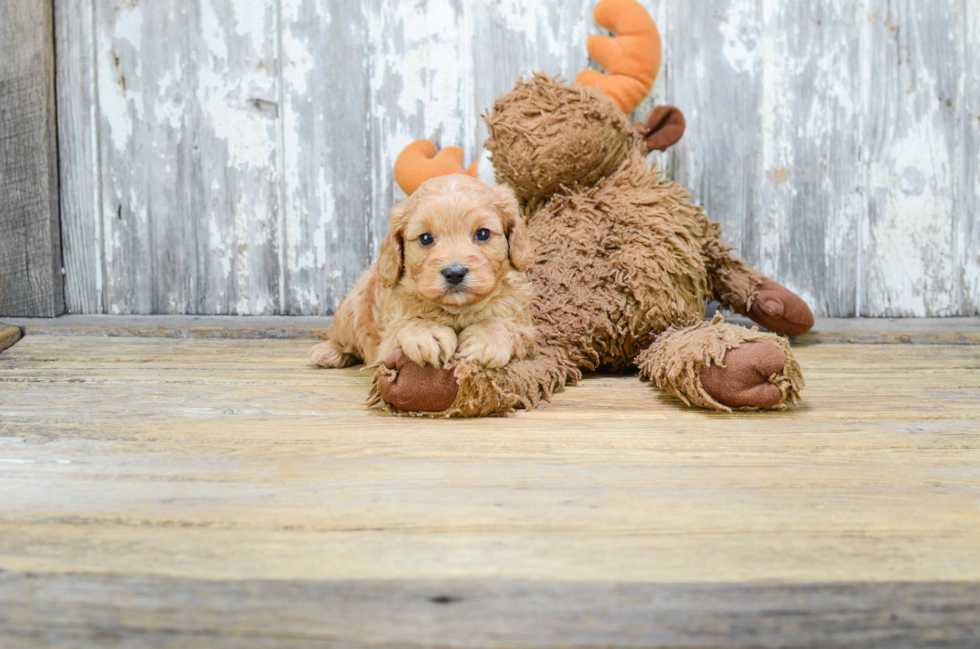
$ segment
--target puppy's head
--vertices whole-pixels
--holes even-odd
[[[381,246],[378,268],[380,278],[385,286],[393,286],[401,281],[426,300],[447,307],[458,307],[477,303],[491,294],[502,277],[511,270],[525,271],[529,262],[529,247],[527,231],[512,190],[505,186],[492,187],[465,175],[455,174],[431,179],[422,184],[406,203],[393,211],[388,234]]]

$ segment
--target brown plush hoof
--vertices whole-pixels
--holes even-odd
[[[748,315],[755,322],[776,333],[793,336],[808,332],[813,327],[814,317],[808,305],[797,295],[779,284],[769,280],[764,280],[759,287],[759,294],[753,303]]]
[[[385,367],[396,372],[394,378],[383,374],[378,380],[378,392],[385,402],[400,410],[411,412],[440,412],[448,409],[455,401],[459,387],[453,371],[429,365],[420,366],[410,361],[399,348],[382,361]]]
[[[775,385],[768,382],[768,377],[782,372],[786,360],[783,352],[773,343],[762,341],[744,342],[740,347],[729,350],[724,359],[724,367],[717,365],[708,365],[703,367],[701,373],[701,382],[706,392],[718,402],[731,408],[746,407],[771,408],[779,404],[783,397],[781,390]]]

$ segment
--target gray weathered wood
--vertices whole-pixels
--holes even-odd
[[[820,0],[806,3],[782,2],[770,4],[763,19],[760,46],[764,72],[760,89],[761,145],[761,174],[754,179],[758,192],[751,219],[754,229],[752,240],[746,242],[743,252],[759,269],[800,293],[816,312],[847,316],[856,315],[857,234],[863,205],[859,126],[861,100],[860,83],[860,25],[866,19],[860,2],[853,0]]]
[[[839,647],[870,648],[969,647],[978,639],[980,585],[975,582],[903,582],[810,584],[776,583],[734,584],[566,583],[547,581],[433,580],[429,582],[353,580],[288,582],[268,580],[222,581],[104,575],[67,575],[9,572],[0,577],[0,635],[5,647],[61,646],[110,648],[131,646],[230,647],[399,647],[423,645],[446,647],[673,646],[696,647]]]
[[[752,264],[760,262],[752,254],[760,237],[754,219],[763,173],[761,142],[760,90],[762,81],[761,5],[755,0],[713,0],[695,3],[678,0],[670,0],[667,15],[669,28],[663,30],[671,44],[672,57],[667,63],[668,100],[682,109],[687,117],[687,132],[672,152],[674,180],[692,190],[693,200],[703,205],[713,220],[721,220],[726,241]]]
[[[59,25],[62,137],[73,142],[62,166],[69,307],[77,312],[170,313],[330,314],[370,262],[385,232],[391,206],[402,197],[392,180],[392,162],[405,144],[422,137],[464,148],[467,165],[479,152],[486,130],[479,116],[522,75],[538,69],[570,79],[588,65],[585,38],[600,31],[591,20],[592,0],[564,2],[430,0],[426,2],[326,0],[265,0],[245,6],[228,0],[209,0],[193,7],[179,0],[148,6],[116,0],[59,0]],[[688,116],[688,134],[671,153],[651,155],[724,225],[725,238],[751,263],[805,296],[818,315],[971,315],[980,312],[980,169],[978,0],[824,0],[806,5],[765,0],[642,0],[664,34],[665,63],[651,97],[632,115],[639,120],[657,103],[674,103]]]
[[[962,20],[962,0],[870,0],[865,10],[863,78],[866,94],[863,137],[864,157],[868,161],[866,214],[862,229],[860,314],[895,316],[946,316],[962,313],[956,263],[956,215],[960,188],[957,114],[961,108],[958,85],[961,73],[956,25]]]
[[[93,26],[94,8],[90,0],[54,0],[56,43],[58,107],[58,140],[64,144],[59,153],[60,185],[60,204],[65,275],[65,306],[69,313],[99,313],[103,311],[103,247],[102,224],[99,217],[100,193],[99,132]]]
[[[0,0],[0,315],[53,316],[63,312],[61,241],[58,202],[58,172],[54,77],[55,72],[52,7],[50,0]]]
[[[283,162],[284,203],[283,300],[286,314],[331,314],[370,262],[380,240],[372,213],[372,188],[370,162],[371,104],[370,51],[362,1],[286,0],[282,3]]]
[[[279,312],[280,194],[278,107],[279,84],[277,3],[270,0],[245,3],[223,0],[134,3],[123,0],[95,2],[96,53],[101,170],[105,311],[109,313],[270,313]]]
[[[964,4],[966,13],[961,23],[961,31],[964,37],[962,70],[964,83],[963,106],[960,114],[962,138],[961,147],[961,197],[957,238],[958,248],[958,263],[962,273],[960,283],[963,296],[962,313],[966,315],[980,314],[980,0],[967,0]]]

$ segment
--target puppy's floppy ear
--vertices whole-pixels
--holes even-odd
[[[508,241],[509,256],[512,266],[520,272],[524,272],[530,263],[531,255],[529,238],[524,218],[520,211],[514,191],[508,185],[498,185],[492,188],[496,196],[496,207],[502,221]]]
[[[394,286],[400,279],[403,269],[403,232],[408,220],[408,209],[405,203],[394,208],[391,214],[388,233],[382,242],[379,250],[378,267],[378,273],[383,285],[387,288]]]

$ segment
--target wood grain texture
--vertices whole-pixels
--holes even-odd
[[[862,261],[860,283],[864,291],[859,315],[912,316],[956,315],[962,313],[961,292],[958,282],[956,227],[960,181],[958,117],[960,110],[960,62],[957,24],[963,20],[961,0],[942,0],[922,4],[914,0],[874,1],[869,3],[865,32],[864,86],[867,93],[864,132],[865,158],[869,161],[866,216],[862,226]]]
[[[179,0],[149,3],[121,1],[95,2],[96,49],[102,196],[105,311],[109,313],[273,313],[279,310],[280,171],[278,161],[278,103],[279,85],[277,4],[272,0],[244,3],[220,0],[189,4]]]
[[[391,179],[394,158],[409,141],[422,137],[464,148],[467,164],[477,156],[486,133],[480,114],[521,75],[540,70],[570,78],[587,66],[586,37],[602,31],[591,19],[592,0],[564,2],[430,0],[426,2],[323,0],[263,0],[245,7],[228,0],[211,0],[193,8],[180,0],[144,7],[137,3],[58,0],[65,57],[59,57],[63,136],[73,143],[63,163],[68,304],[73,312],[165,313],[330,314],[377,251],[392,206],[404,197]],[[977,222],[980,59],[976,38],[980,0],[824,0],[806,5],[764,0],[643,0],[664,34],[664,67],[651,95],[632,117],[641,120],[656,103],[677,104],[688,116],[688,134],[672,152],[651,155],[724,225],[725,238],[750,262],[804,296],[820,316],[943,316],[980,314],[980,226]],[[96,128],[81,128],[95,113]]]
[[[824,345],[797,348],[808,382],[803,407],[783,413],[716,413],[689,409],[631,376],[592,375],[539,409],[506,418],[458,421],[390,417],[362,405],[370,380],[360,369],[317,371],[304,358],[310,342],[28,336],[0,356],[0,469],[6,487],[0,509],[0,642],[82,645],[122,646],[144,633],[167,646],[277,645],[295,636],[297,642],[399,646],[422,637],[442,646],[589,646],[655,644],[701,646],[923,646],[969,646],[977,631],[980,428],[980,347]]]
[[[704,206],[710,218],[722,221],[725,240],[751,263],[761,265],[755,255],[761,235],[755,218],[763,183],[761,92],[763,75],[762,38],[762,4],[753,0],[712,0],[696,3],[679,0],[668,0],[667,19],[669,26],[664,32],[672,57],[662,65],[667,71],[667,102],[681,108],[687,119],[686,135],[671,152],[673,178],[692,192],[694,201]]]
[[[853,0],[824,0],[808,3],[766,2],[762,21],[761,48],[763,75],[760,112],[761,120],[762,174],[755,180],[760,189],[751,217],[757,237],[744,248],[744,254],[755,262],[758,268],[800,294],[816,312],[847,316],[857,315],[856,271],[859,252],[857,234],[863,209],[862,170],[860,159],[860,27],[865,18],[860,3]]]
[[[54,0],[57,72],[57,103],[58,139],[64,144],[59,153],[60,189],[60,206],[64,265],[65,269],[64,294],[66,310],[71,313],[103,313],[103,226],[100,217],[101,168],[99,157],[99,111],[97,99],[94,24],[94,8],[90,0]]]
[[[55,59],[51,1],[23,2],[16,0],[1,0],[0,5],[0,103],[0,254],[0,316],[54,316],[63,312],[62,261],[58,198],[58,171],[55,91],[54,87]]]
[[[285,314],[331,314],[372,259],[379,241],[371,209],[370,130],[371,109],[370,62],[363,2],[323,0],[287,0],[282,3],[283,140],[285,204],[283,287],[283,307]]]
[[[961,196],[957,237],[958,249],[957,259],[962,272],[961,287],[963,297],[962,314],[980,314],[980,0],[966,0],[964,7],[965,14],[961,24],[963,37],[962,55],[963,107],[960,116],[962,137],[961,148]]]
[[[441,647],[497,647],[506,648],[592,646],[613,647],[813,647],[917,649],[924,647],[970,647],[977,636],[976,619],[980,612],[980,584],[957,582],[893,582],[878,584],[712,584],[582,583],[571,589],[563,582],[444,580],[425,581],[212,581],[82,574],[44,575],[17,572],[0,575],[0,599],[7,622],[7,647],[59,646],[112,648],[132,645],[213,649],[287,646],[299,648],[346,647],[398,648],[434,643]]]

